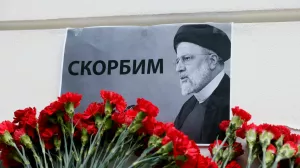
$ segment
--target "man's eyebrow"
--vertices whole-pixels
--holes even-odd
[[[187,54],[183,54],[185,55],[181,55],[176,58],[176,62],[177,61],[181,58],[185,56],[187,56]]]
[[[178,57],[192,56],[191,54],[185,54]]]
[[[185,54],[183,55],[182,55],[176,58],[176,60],[177,60],[184,57],[189,56],[194,56],[190,54]]]

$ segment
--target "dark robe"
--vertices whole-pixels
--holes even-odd
[[[175,120],[174,124],[177,129],[182,131],[197,143],[202,144],[209,144],[218,138],[222,140],[225,136],[224,132],[220,131],[219,126],[220,122],[224,120],[229,120],[230,116],[230,78],[225,74],[217,88],[213,92],[208,99],[204,102],[200,104],[199,103],[195,96],[193,96],[186,101],[183,105],[178,115]]]

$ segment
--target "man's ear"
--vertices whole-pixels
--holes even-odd
[[[216,54],[212,54],[208,56],[209,68],[212,70],[214,70],[216,67],[218,63],[219,59],[219,58]]]

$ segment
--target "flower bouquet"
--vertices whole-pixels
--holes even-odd
[[[135,106],[128,108],[126,102],[122,96],[114,92],[102,90],[100,94],[103,100],[102,102],[92,102],[83,113],[75,112],[81,101],[82,95],[69,92],[62,95],[56,100],[39,112],[38,116],[36,116],[36,107],[30,107],[15,111],[13,121],[6,120],[0,123],[0,159],[5,167],[50,168],[50,167],[79,168],[91,167],[92,168],[119,168],[123,167],[136,168],[146,168],[153,167],[157,168],[196,167],[205,167],[211,163],[211,158],[202,156],[197,145],[181,132],[175,129],[173,123],[164,123],[156,120],[159,109],[149,101],[139,97]]]
[[[154,104],[142,98],[138,98],[136,104],[129,109],[124,98],[116,92],[101,90],[100,95],[103,102],[92,102],[84,112],[74,112],[80,103],[82,96],[76,93],[69,92],[62,95],[56,100],[39,112],[36,117],[36,108],[30,107],[15,111],[13,121],[4,121],[0,123],[0,159],[4,167],[51,168],[83,168],[87,167],[98,168],[121,168],[125,167],[134,168],[211,168],[241,168],[238,159],[245,153],[241,142],[245,141],[247,152],[247,168],[251,167],[256,159],[260,167],[264,168],[291,167],[300,168],[300,136],[292,133],[287,127],[279,125],[259,124],[249,123],[251,116],[248,112],[238,107],[232,108],[233,117],[229,120],[222,121],[218,127],[227,134],[224,139],[217,139],[208,147],[212,157],[202,156],[196,144],[185,135],[174,127],[173,123],[164,123],[156,120],[159,110]]]
[[[285,126],[279,125],[263,124],[257,125],[253,123],[248,123],[251,118],[250,114],[244,110],[236,106],[232,111],[233,116],[231,120],[222,121],[219,126],[221,130],[226,132],[226,137],[222,140],[217,140],[209,146],[209,150],[213,158],[212,160],[218,165],[214,167],[231,168],[236,168],[241,167],[235,160],[244,153],[241,142],[237,142],[237,138],[242,142],[245,138],[246,147],[248,151],[246,168],[250,168],[255,160],[259,163],[256,166],[263,168],[295,168],[293,167],[300,168],[300,135],[294,134]]]

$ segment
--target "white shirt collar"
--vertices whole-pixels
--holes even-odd
[[[194,95],[198,101],[199,103],[203,103],[213,92],[218,86],[222,79],[225,74],[224,70],[222,70],[212,81],[205,86],[202,90],[197,93],[194,94]]]

